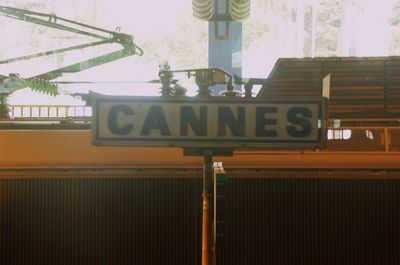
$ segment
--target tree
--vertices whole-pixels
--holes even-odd
[[[393,55],[400,55],[400,2],[399,2],[394,6],[393,11],[393,16],[391,19],[391,37],[392,35],[390,53]]]

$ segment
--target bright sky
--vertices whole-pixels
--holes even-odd
[[[177,27],[177,20],[184,16],[191,15],[191,1],[183,0],[175,0],[173,5],[168,1],[149,0],[145,1],[105,0],[54,1],[44,0],[39,0],[34,3],[44,3],[43,9],[50,10],[34,10],[45,13],[54,13],[58,16],[81,22],[87,13],[87,21],[83,22],[113,31],[117,27],[121,27],[121,32],[132,35],[136,44],[141,47],[147,43],[155,42],[175,31]],[[163,60],[173,57],[166,45],[159,43],[158,56],[155,61],[149,62],[148,57],[153,51],[146,51],[144,57],[132,56],[78,73],[60,77],[57,81],[73,80],[78,81],[96,81],[107,82],[94,85],[64,85],[63,89],[72,92],[85,92],[92,90],[103,93],[131,94],[144,95],[157,95],[159,84],[127,84],[128,81],[145,81],[157,78],[158,66]],[[0,54],[0,59],[4,59],[58,48],[59,38],[55,30],[45,28],[45,34],[32,34],[32,24],[6,18],[0,16],[0,23],[3,23],[3,27],[0,26],[0,31],[3,36],[9,36],[8,40],[0,42],[0,47],[4,52]],[[0,65],[0,74],[19,73],[21,77],[30,77],[64,65],[74,63],[120,49],[121,45],[107,45],[100,48],[70,52],[64,55],[42,58],[3,65]],[[34,101],[49,104],[64,104],[67,98],[68,103],[77,103],[68,97],[62,96],[55,98],[30,93],[28,88],[14,93],[9,100],[9,104],[22,104]],[[94,41],[86,37],[73,38],[74,34],[65,32],[66,39],[62,41],[64,47]],[[11,1],[5,0],[4,5],[12,7],[17,7],[33,1],[15,0]],[[33,37],[39,45],[40,51],[29,45]],[[122,83],[110,84],[110,81],[117,81]]]
[[[31,1],[25,0],[2,0],[1,5],[20,7],[31,2],[44,4],[37,11],[47,13],[54,13],[61,17],[69,18],[76,21],[82,21],[105,29],[114,30],[117,26],[121,26],[121,32],[133,35],[135,43],[141,47],[151,44],[155,47],[145,51],[144,57],[133,56],[111,63],[75,74],[62,76],[58,81],[69,80],[98,81],[144,81],[157,78],[158,64],[167,59],[175,69],[182,69],[174,59],[175,55],[167,44],[160,41],[166,37],[175,38],[186,38],[179,31],[181,20],[190,25],[198,22],[192,15],[192,0],[175,0],[171,1],[151,0],[42,0]],[[74,38],[72,34],[66,33],[62,40],[53,30],[33,30],[31,24],[5,18],[0,16],[0,30],[1,36],[8,36],[0,41],[0,60],[35,52],[59,48],[60,42],[64,47],[91,41],[86,38]],[[400,0],[390,0],[376,1],[358,0],[363,6],[362,11],[358,10],[355,14],[352,26],[352,31],[356,41],[358,55],[363,56],[388,55],[389,32],[388,21],[393,5]],[[66,55],[5,65],[0,65],[0,74],[18,73],[25,78],[45,72],[58,67],[103,54],[121,47],[115,45],[83,52],[79,51],[70,52]],[[247,77],[266,77],[269,71],[279,57],[294,57],[287,48],[295,44],[287,43],[277,43],[271,46],[271,35],[265,37],[265,47],[273,47],[269,49],[251,43],[249,49],[243,51],[243,75]],[[48,103],[66,102],[66,97],[50,98],[31,94],[25,89],[15,93],[9,100],[10,104],[19,104],[31,102],[35,98],[35,102]],[[158,85],[119,84],[112,84],[112,90],[123,94],[131,93],[133,86],[136,94],[149,94],[156,95]],[[110,83],[93,85],[77,85],[63,86],[64,90],[84,92],[90,89],[105,93],[110,91]],[[253,1],[252,2],[251,17],[243,23],[251,23],[265,19],[265,14],[261,12],[257,5],[261,5],[262,1]],[[291,33],[281,31],[277,28],[272,28],[269,33],[276,37]],[[295,2],[281,0],[276,2],[293,4]],[[33,42],[38,44],[36,48],[28,44]],[[203,21],[204,25],[203,31],[207,28],[207,23]],[[68,98],[69,102],[77,102]]]

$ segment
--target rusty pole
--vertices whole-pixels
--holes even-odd
[[[213,234],[212,226],[213,224],[213,217],[212,215],[213,211],[211,199],[211,188],[212,168],[212,150],[205,150],[204,154],[203,183],[203,205],[202,228],[202,265],[213,265],[214,257]]]

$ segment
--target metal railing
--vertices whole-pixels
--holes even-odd
[[[52,119],[75,118],[87,118],[91,117],[92,113],[92,108],[89,106],[82,106],[60,105],[10,105],[9,108],[9,115],[11,119]]]

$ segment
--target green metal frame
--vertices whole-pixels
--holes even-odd
[[[61,76],[65,73],[71,73],[78,72],[104,64],[132,55],[143,56],[143,50],[133,42],[133,36],[115,31],[111,31],[88,25],[57,16],[53,14],[48,14],[4,6],[0,6],[0,15],[10,18],[61,30],[76,33],[81,35],[98,39],[97,41],[49,51],[2,60],[0,64],[4,64],[46,56],[99,45],[116,43],[124,47],[120,50],[86,60],[28,78],[22,78],[15,74],[10,75],[10,77],[0,76],[0,92],[4,98],[16,90],[34,85],[34,89],[40,92],[53,94],[57,94],[58,89],[56,84],[49,81]],[[7,112],[3,106],[0,110],[0,117],[7,118]]]

